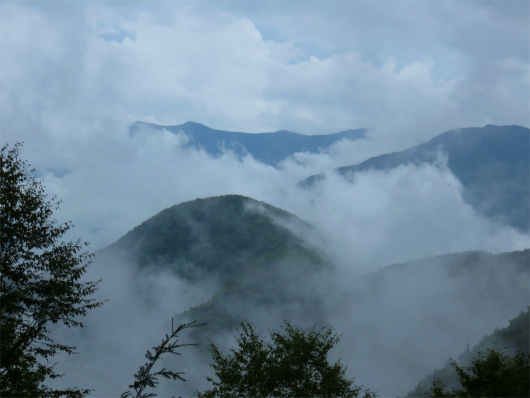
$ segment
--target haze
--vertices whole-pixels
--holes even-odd
[[[91,250],[101,249],[164,208],[195,198],[237,193],[271,204],[301,217],[317,228],[320,238],[302,236],[321,247],[338,266],[340,274],[355,278],[389,264],[458,251],[485,250],[495,253],[529,248],[529,234],[484,218],[462,199],[462,186],[440,159],[441,166],[404,166],[388,172],[364,172],[353,185],[329,173],[335,167],[357,164],[366,158],[415,146],[447,130],[490,124],[530,126],[530,3],[526,1],[395,1],[305,1],[45,2],[5,1],[0,4],[0,130],[2,144],[24,141],[22,155],[44,180],[48,193],[64,200],[55,215],[60,222],[71,220],[75,227],[66,238],[91,242]],[[112,375],[114,392],[125,389],[145,350],[159,339],[171,314],[184,310],[207,297],[209,285],[197,290],[159,275],[148,280],[152,290],[181,303],[181,307],[137,307],[144,321],[139,322],[132,310],[125,310],[112,322],[114,310],[134,301],[134,281],[122,263],[113,270],[93,269],[89,277],[104,278],[100,296],[111,298],[111,303],[93,318],[117,334],[94,337],[92,359],[112,345],[116,350],[107,373]],[[181,149],[182,138],[168,132],[130,136],[129,127],[135,120],[171,126],[193,121],[216,129],[252,133],[288,130],[303,134],[326,134],[359,128],[369,129],[365,140],[338,143],[327,152],[318,154],[298,153],[275,168],[248,157],[241,160],[229,152],[215,159],[202,151]],[[312,192],[297,187],[297,182],[311,175],[328,171],[327,181]],[[80,373],[71,379],[83,387],[108,385],[109,379],[88,380]],[[376,384],[375,373],[358,380],[374,390],[396,387]],[[492,325],[485,323],[464,335],[461,339],[478,338]],[[135,331],[124,341],[118,328],[125,323]],[[439,361],[447,355],[444,345],[439,347]],[[153,330],[141,330],[139,326],[153,322]],[[337,327],[350,327],[346,320]]]

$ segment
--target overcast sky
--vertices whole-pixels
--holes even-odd
[[[77,1],[0,1],[0,122],[1,144],[25,141],[21,156],[30,162],[50,193],[64,200],[55,215],[60,222],[71,220],[75,227],[67,237],[90,242],[92,251],[110,244],[137,225],[169,206],[197,198],[225,194],[243,194],[295,213],[318,228],[322,247],[346,275],[357,276],[388,264],[440,254],[478,249],[497,252],[528,248],[529,235],[484,218],[463,200],[461,184],[446,167],[406,166],[387,172],[362,173],[353,185],[332,175],[315,191],[301,191],[295,184],[309,175],[360,162],[372,156],[408,148],[448,130],[489,124],[530,126],[530,2],[526,1],[169,1],[115,2]],[[241,162],[229,153],[215,159],[200,151],[183,151],[181,138],[166,132],[130,136],[127,129],[134,120],[172,125],[195,121],[216,129],[257,133],[285,129],[306,134],[327,134],[355,128],[369,128],[368,139],[337,145],[329,153],[317,155],[299,154],[276,169],[247,157]],[[140,327],[157,319],[167,321],[176,308],[143,308],[138,302],[136,286],[127,264],[106,269],[90,268],[89,278],[103,278],[101,296],[112,300],[98,316],[109,319],[99,345],[89,346],[96,353],[113,353],[115,341],[123,357],[113,355],[116,367],[121,369],[125,358],[140,358],[146,348],[159,339],[160,331]],[[171,279],[143,280],[166,300],[191,306],[200,294]],[[107,379],[99,375],[91,382],[125,387],[136,364],[128,359],[119,379],[103,365]],[[131,327],[124,339],[123,324]],[[70,373],[83,381],[87,375]],[[134,303],[130,312],[123,303]],[[187,295],[177,300],[171,294]]]
[[[229,193],[242,193],[295,211],[295,204],[284,199],[291,184],[316,172],[361,161],[367,157],[412,146],[450,129],[489,124],[529,126],[530,85],[529,58],[529,2],[525,1],[394,1],[272,1],[56,2],[1,2],[1,142],[25,141],[23,154],[44,178],[49,191],[65,200],[58,218],[72,220],[79,235],[98,248],[110,243],[136,225],[167,206],[197,197]],[[204,154],[178,153],[178,141],[166,136],[132,138],[126,133],[130,123],[139,120],[171,125],[192,121],[228,131],[262,132],[284,129],[307,134],[327,134],[351,128],[371,128],[368,142],[338,147],[332,156],[309,156],[300,163],[286,163],[281,173],[250,160],[244,165],[227,156],[215,161]]]

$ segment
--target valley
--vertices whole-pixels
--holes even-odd
[[[530,397],[530,116],[530,1],[263,1],[102,1],[0,1],[0,220],[0,396],[25,398],[272,397],[338,396],[350,398],[477,397]]]

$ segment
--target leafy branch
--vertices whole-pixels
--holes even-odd
[[[197,345],[196,343],[179,344],[178,335],[183,330],[195,327],[205,326],[205,323],[197,325],[195,321],[185,324],[181,324],[178,328],[174,328],[173,318],[172,317],[171,334],[166,334],[160,345],[153,348],[154,352],[147,350],[145,357],[149,360],[146,364],[141,366],[139,370],[134,376],[135,380],[133,384],[129,385],[135,392],[134,398],[147,398],[157,396],[157,393],[145,393],[144,390],[148,387],[154,388],[159,384],[158,377],[161,376],[168,379],[186,381],[182,376],[185,372],[177,372],[163,368],[157,371],[153,371],[153,367],[163,354],[168,353],[181,356],[181,354],[176,351],[178,348]],[[125,398],[132,397],[133,393],[129,390],[121,394],[120,398]]]

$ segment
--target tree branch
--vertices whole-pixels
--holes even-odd
[[[176,355],[182,355],[175,350],[186,346],[198,345],[193,343],[178,344],[178,333],[188,328],[204,326],[206,323],[198,324],[194,321],[186,324],[181,324],[178,328],[174,329],[173,317],[172,320],[171,334],[166,334],[160,345],[153,348],[154,354],[147,350],[145,357],[149,360],[146,364],[141,366],[138,372],[134,376],[135,382],[128,386],[136,392],[135,398],[146,398],[158,395],[154,393],[144,393],[144,390],[148,387],[154,388],[159,384],[158,379],[158,375],[168,379],[187,381],[181,376],[185,372],[175,372],[164,368],[153,373],[153,367],[163,354],[168,353]],[[121,394],[120,398],[128,398],[134,396],[130,390]]]

